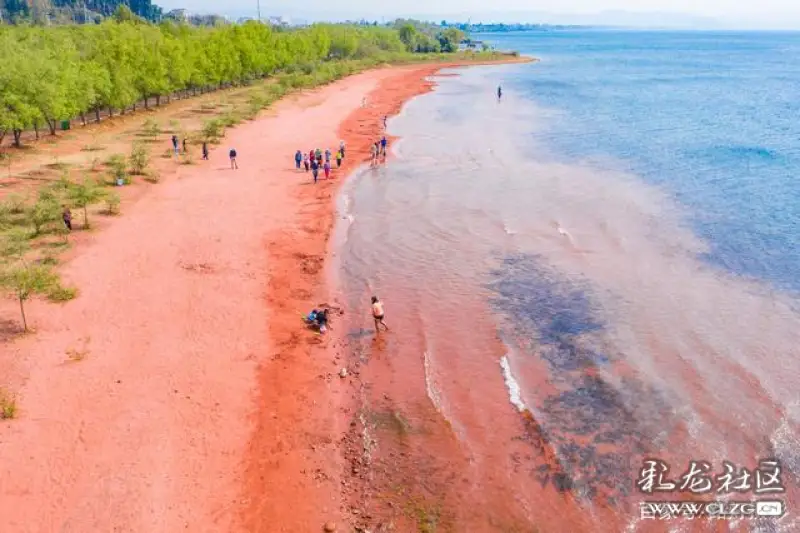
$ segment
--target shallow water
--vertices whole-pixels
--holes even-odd
[[[374,394],[391,396],[412,425],[443,421],[452,443],[421,434],[409,437],[425,443],[433,462],[441,449],[440,473],[454,455],[464,459],[459,471],[470,491],[441,487],[455,507],[452,521],[470,531],[524,531],[533,523],[542,531],[797,531],[794,489],[782,497],[791,511],[780,520],[663,522],[639,520],[638,502],[654,498],[637,492],[636,481],[644,457],[657,457],[672,464],[676,477],[693,460],[709,460],[718,474],[724,460],[753,468],[759,458],[776,457],[783,462],[783,484],[796,486],[800,468],[800,314],[796,292],[800,287],[800,207],[797,102],[793,97],[800,83],[800,36],[789,34],[743,34],[567,32],[494,36],[500,45],[542,57],[542,63],[468,69],[457,78],[443,77],[436,92],[413,100],[388,127],[400,139],[388,164],[356,174],[344,189],[336,269],[348,307],[367,311],[350,319],[355,348],[373,368]],[[375,292],[384,300],[391,333],[374,342],[362,331],[370,327],[368,299]],[[500,103],[493,93],[500,82],[506,92]]]

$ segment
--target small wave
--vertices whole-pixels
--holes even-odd
[[[521,412],[528,410],[521,396],[521,387],[514,377],[511,370],[509,361],[507,356],[503,356],[500,361],[500,366],[501,366],[504,379],[509,395],[510,402]]]
[[[447,418],[444,414],[442,406],[441,396],[440,392],[436,389],[433,379],[430,356],[428,350],[423,353],[426,388],[426,391],[429,398],[438,412],[444,417]]]

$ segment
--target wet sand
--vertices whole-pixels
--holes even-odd
[[[131,205],[124,215],[90,237],[61,270],[64,279],[80,289],[80,298],[63,306],[30,301],[28,315],[38,333],[2,344],[0,366],[8,370],[3,385],[18,395],[19,418],[0,424],[0,530],[6,532],[83,531],[316,531],[328,520],[344,525],[344,437],[356,392],[337,374],[342,364],[335,335],[324,338],[304,330],[299,315],[328,297],[322,271],[333,217],[333,197],[345,174],[367,159],[368,143],[382,133],[383,116],[397,111],[405,100],[430,88],[424,78],[442,67],[432,65],[370,71],[279,103],[264,117],[231,130],[208,162],[182,167]],[[348,143],[346,165],[315,187],[308,175],[292,168],[295,149],[336,148],[341,137]],[[4,320],[17,318],[15,302],[3,301],[0,311]],[[240,170],[230,170],[226,153],[231,146],[238,150]]]

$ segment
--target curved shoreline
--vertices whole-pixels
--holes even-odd
[[[121,218],[104,223],[101,230],[81,235],[78,248],[60,271],[81,290],[80,298],[61,307],[31,301],[29,311],[40,332],[5,343],[0,359],[19,394],[20,418],[0,424],[0,512],[12,532],[62,530],[177,531],[315,531],[330,519],[344,525],[347,487],[355,484],[345,472],[346,435],[356,393],[339,378],[341,337],[322,338],[303,330],[298,314],[327,297],[322,272],[335,209],[333,200],[343,178],[368,156],[368,143],[382,135],[382,116],[395,114],[408,99],[431,89],[433,83],[425,79],[441,69],[479,64],[455,62],[374,69],[283,100],[258,119],[233,129],[207,163],[178,167],[156,187],[133,187],[135,200]],[[292,169],[290,160],[295,148],[335,147],[341,137],[349,144],[345,166],[313,189],[309,177]],[[241,170],[228,169],[227,146],[238,148]],[[0,310],[14,318],[14,302],[4,301]],[[360,109],[363,94],[371,103]]]

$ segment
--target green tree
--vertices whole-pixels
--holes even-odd
[[[70,198],[74,206],[83,209],[84,219],[84,228],[87,229],[90,227],[88,216],[88,206],[98,202],[102,200],[104,196],[104,191],[95,181],[89,178],[85,178],[80,184],[74,184],[70,192]]]
[[[61,209],[54,195],[50,194],[43,194],[29,209],[27,215],[28,220],[34,228],[34,235],[40,235],[47,226],[60,220],[61,214]]]
[[[40,265],[18,262],[17,264],[4,270],[0,275],[0,285],[10,292],[18,299],[24,331],[28,332],[28,325],[25,310],[25,303],[32,295],[46,295],[54,285],[58,283],[58,277],[47,267]]]

